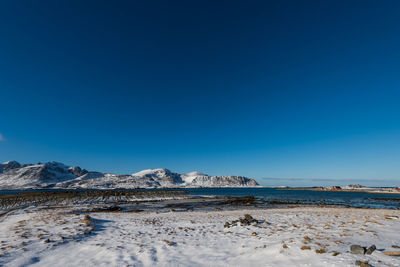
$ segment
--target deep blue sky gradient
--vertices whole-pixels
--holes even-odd
[[[22,162],[59,161],[93,170],[130,173],[147,168],[165,167],[180,172],[196,170],[211,174],[233,174],[250,176],[265,184],[263,177],[386,180],[400,181],[400,2],[396,1],[1,1],[0,6],[0,132],[6,140],[0,142],[0,161],[15,159]]]

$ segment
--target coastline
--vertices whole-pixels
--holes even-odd
[[[348,189],[334,190],[328,190],[312,188],[276,188],[276,190],[285,191],[285,190],[292,191],[308,191],[327,192],[343,192],[358,193],[362,193],[381,194],[400,194],[400,192],[393,191],[387,192],[383,191],[365,190],[352,190]]]
[[[76,207],[88,205],[109,205],[130,206],[133,204],[140,205],[129,209],[152,209],[149,203],[167,203],[164,201],[181,200],[188,203],[182,205],[189,209],[193,209],[190,203],[195,201],[194,199],[200,199],[207,200],[208,204],[203,208],[209,208],[213,206],[223,209],[228,207],[231,209],[241,206],[259,208],[314,206],[320,207],[329,206],[344,207],[400,209],[400,199],[397,194],[386,194],[386,195],[371,193],[353,194],[353,192],[339,191],[334,192],[342,192],[342,194],[335,194],[332,191],[303,189],[249,188],[199,188],[193,189],[188,188],[179,190],[175,189],[141,190],[68,190],[26,191],[0,192],[0,210],[5,210],[30,206],[67,206]],[[196,210],[202,205],[196,205]],[[119,207],[124,210],[127,207]],[[175,205],[170,203],[171,208]],[[354,193],[362,193],[358,191]]]

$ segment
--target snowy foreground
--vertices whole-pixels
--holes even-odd
[[[383,255],[382,251],[397,251],[400,244],[400,211],[363,209],[302,207],[294,208],[251,210],[176,211],[162,212],[92,212],[89,217],[68,208],[39,209],[39,208],[12,211],[0,217],[0,266],[189,266],[355,266],[355,260],[368,260],[372,266],[400,266],[400,257]],[[353,244],[368,246],[375,244],[378,249],[370,255],[354,255],[349,252],[349,247]],[[231,222],[248,213],[259,221],[253,225],[241,225],[225,227],[226,222]]]

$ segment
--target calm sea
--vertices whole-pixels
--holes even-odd
[[[243,196],[252,195],[258,198],[272,202],[282,202],[302,204],[329,205],[336,205],[353,207],[374,208],[400,209],[400,194],[362,193],[364,192],[345,192],[323,191],[295,190],[289,190],[270,188],[200,188],[196,189],[190,189],[190,194],[197,195],[237,196]]]

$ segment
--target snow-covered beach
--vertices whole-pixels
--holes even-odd
[[[355,266],[356,260],[368,261],[371,266],[400,266],[400,258],[386,255],[382,252],[400,250],[400,210],[338,208],[308,207],[257,209],[247,209],[243,207],[233,210],[222,210],[218,209],[185,211],[102,212],[81,213],[75,208],[63,208],[59,207],[45,208],[36,207],[11,211],[0,217],[0,266],[173,266]],[[370,255],[358,255],[350,253],[350,246],[354,244],[368,247],[374,244],[378,248]],[[254,221],[243,221],[247,213]],[[241,217],[243,222],[237,222]]]

